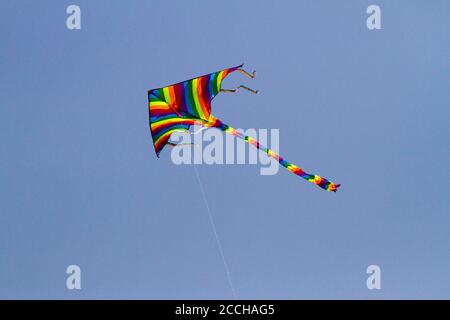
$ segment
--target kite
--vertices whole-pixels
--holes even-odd
[[[340,184],[336,184],[318,175],[307,173],[299,167],[289,162],[273,151],[262,145],[255,139],[244,134],[214,117],[211,113],[211,102],[216,95],[221,92],[234,93],[241,88],[257,95],[257,90],[241,85],[234,89],[221,89],[222,80],[232,72],[237,71],[250,78],[256,77],[256,71],[249,73],[243,69],[243,65],[233,67],[160,88],[148,90],[150,129],[157,158],[166,145],[174,147],[183,144],[176,144],[169,141],[171,134],[175,132],[190,132],[189,128],[194,125],[200,125],[206,128],[218,128],[226,133],[241,139],[265,153],[291,172],[328,191],[336,192]]]

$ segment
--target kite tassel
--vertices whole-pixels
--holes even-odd
[[[241,88],[246,90],[254,94],[258,94],[259,91],[257,90],[255,90],[243,85],[239,85],[236,89],[221,89],[220,92],[229,93],[234,93]]]
[[[243,85],[239,85],[237,89],[242,88],[252,93],[257,94],[258,94],[259,91],[257,90],[252,89]]]
[[[240,72],[249,78],[252,79],[256,76],[256,70],[253,70],[253,72],[251,74],[243,69],[241,68],[240,68],[236,70]]]
[[[220,89],[220,92],[227,93],[234,93],[238,90],[236,89]]]
[[[229,93],[234,93],[239,89],[241,88],[246,90],[252,93],[257,94],[259,90],[255,90],[248,87],[244,85],[240,85],[235,89],[220,89],[220,92]],[[243,69],[241,68],[237,69],[237,70],[246,76],[252,79],[256,76],[256,70],[254,70],[251,74]]]

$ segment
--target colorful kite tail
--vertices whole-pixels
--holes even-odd
[[[336,184],[324,178],[317,175],[307,173],[297,166],[288,162],[276,153],[263,145],[260,144],[257,140],[243,134],[237,130],[223,123],[219,120],[213,117],[208,123],[204,124],[209,127],[214,127],[219,129],[229,134],[237,137],[252,145],[258,149],[263,151],[270,157],[276,160],[284,167],[291,172],[301,177],[310,182],[315,184],[325,190],[329,191],[336,192],[340,185],[341,184]]]

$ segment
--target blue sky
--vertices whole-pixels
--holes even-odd
[[[280,128],[280,153],[290,161],[343,185],[337,194],[325,192],[281,168],[275,176],[261,176],[257,165],[201,165],[197,167],[239,299],[311,299],[450,298],[449,136],[450,76],[450,2],[444,1],[197,1],[49,1],[2,1],[0,8],[0,128],[0,298],[121,299],[227,299],[233,297],[192,165],[174,166],[166,149],[159,159],[155,156],[148,127],[147,90],[239,64],[258,71],[257,77],[247,84],[260,90],[257,96],[243,92],[214,98],[213,114],[236,128]],[[74,263],[82,269],[82,290],[67,291],[65,268]],[[382,30],[369,31],[366,26],[366,7],[378,3],[382,14]],[[75,3],[81,7],[82,30],[66,29],[66,6]],[[366,268],[373,263],[381,267],[382,290],[366,289]],[[243,78],[233,74],[224,83],[224,88],[239,83]]]

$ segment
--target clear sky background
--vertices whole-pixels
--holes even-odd
[[[280,128],[280,154],[293,163],[342,184],[339,193],[327,193],[281,168],[276,176],[260,176],[258,165],[202,165],[198,167],[238,299],[309,299],[450,298],[450,147],[450,1],[188,1],[58,1],[1,1],[0,11],[0,298],[93,298],[198,299],[233,298],[193,166],[174,166],[168,149],[156,158],[148,128],[147,90],[240,64],[259,73],[253,81],[233,73],[223,84],[228,88],[242,82],[260,90],[260,94],[219,95],[214,101],[213,114],[236,128]],[[82,30],[71,31],[66,28],[66,6],[75,3],[82,8]],[[66,290],[66,267],[72,263],[82,267],[82,290]],[[366,26],[366,7],[372,3],[381,6],[382,30],[369,31]],[[373,263],[381,267],[382,290],[366,289],[366,268]]]

